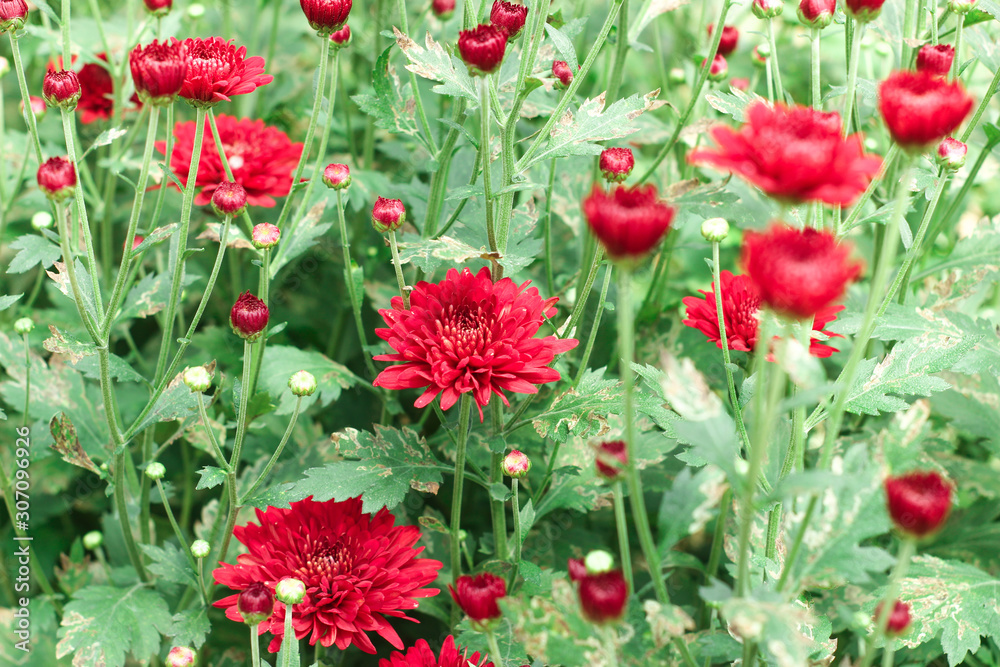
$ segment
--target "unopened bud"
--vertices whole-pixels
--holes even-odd
[[[588,553],[584,561],[587,573],[592,575],[605,573],[614,569],[614,557],[606,551],[600,550],[595,550]]]
[[[101,547],[103,543],[103,534],[99,531],[88,531],[83,537],[82,540],[83,545],[87,550],[94,551]]]
[[[34,214],[31,219],[31,226],[36,230],[46,229],[52,226],[53,222],[53,218],[51,214],[45,211],[39,211]]]
[[[723,218],[717,217],[704,220],[701,226],[701,234],[706,241],[717,243],[722,241],[728,236],[729,228],[729,223]]]
[[[968,148],[966,144],[958,140],[949,137],[944,139],[938,146],[935,157],[937,164],[943,168],[950,171],[956,171],[960,169],[965,165]]]
[[[194,393],[203,393],[211,386],[212,376],[203,366],[194,366],[185,370],[183,377],[185,385]]]
[[[145,470],[146,476],[153,480],[160,480],[165,476],[166,470],[164,465],[159,462],[155,461],[148,464]]]
[[[208,542],[201,539],[193,541],[190,548],[193,556],[200,559],[208,556],[210,552],[210,546]]]
[[[188,647],[173,647],[169,652],[166,659],[166,663],[167,667],[193,667],[196,665],[197,655],[195,651]]]
[[[293,578],[286,578],[278,582],[275,589],[275,595],[278,600],[287,605],[298,604],[304,600],[306,589],[305,585],[301,580]]]
[[[13,326],[16,334],[23,336],[28,334],[34,329],[34,323],[30,318],[24,317],[15,321]]]
[[[503,461],[502,466],[503,473],[508,476],[515,479],[520,479],[526,476],[531,468],[531,462],[528,456],[519,450],[513,450],[508,453]]]
[[[783,0],[753,0],[751,7],[753,14],[760,19],[770,19],[782,14],[784,7]]]
[[[270,223],[260,223],[255,225],[252,231],[252,243],[255,248],[260,249],[270,249],[277,245],[281,236],[281,232],[278,227]]]
[[[294,396],[303,397],[311,396],[317,389],[317,383],[314,375],[305,370],[300,370],[289,377],[288,385]]]

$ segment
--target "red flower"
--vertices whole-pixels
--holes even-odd
[[[886,0],[844,0],[845,11],[857,20],[866,22],[871,21],[878,17]]]
[[[234,216],[241,215],[245,209],[247,204],[247,195],[246,191],[240,184],[226,181],[224,181],[217,186],[213,192],[211,200],[211,204],[218,215],[223,216]]]
[[[39,188],[51,199],[55,201],[62,201],[73,196],[77,181],[74,164],[64,157],[54,157],[47,160],[39,166],[36,176]]]
[[[920,150],[952,134],[961,124],[972,109],[973,101],[959,81],[949,82],[930,72],[896,71],[880,84],[880,111],[893,139],[904,148],[911,150]]]
[[[743,237],[742,262],[751,280],[758,289],[763,303],[778,312],[788,314],[801,319],[814,318],[843,296],[848,284],[859,278],[863,266],[850,258],[851,246],[838,243],[833,233],[811,229],[798,230],[779,223],[773,225],[765,232],[747,231]]]
[[[759,325],[757,314],[760,309],[761,297],[750,277],[743,275],[734,275],[728,271],[723,270],[720,275],[728,349],[746,352],[754,351],[757,341]],[[722,343],[719,329],[713,281],[709,291],[698,290],[705,298],[689,296],[683,299],[687,318],[682,323],[701,332],[721,349]],[[842,335],[822,330],[826,325],[836,319],[836,315],[844,306],[831,306],[822,309],[815,314],[813,329],[827,336],[843,337]],[[810,342],[810,355],[822,358],[828,357],[838,350],[814,338]]]
[[[554,60],[552,64],[552,75],[557,78],[560,84],[565,87],[570,85],[574,77],[574,74],[566,61]]]
[[[717,53],[712,60],[709,70],[709,80],[717,82],[722,81],[728,74],[728,64],[725,57],[721,54]],[[703,59],[699,67],[704,67],[707,59]]]
[[[501,613],[497,601],[501,598],[506,596],[506,584],[504,579],[487,572],[475,576],[465,575],[458,577],[455,586],[448,585],[450,594],[457,604],[476,624],[501,618]]]
[[[494,663],[490,662],[485,654],[481,657],[478,651],[469,656],[466,650],[459,651],[453,636],[449,635],[445,640],[439,657],[435,655],[425,640],[420,639],[404,653],[393,652],[388,659],[381,659],[378,667],[494,667]]]
[[[506,32],[508,40],[513,40],[525,25],[528,9],[526,6],[504,1],[506,0],[494,0],[491,11],[490,20],[492,25]]]
[[[717,52],[723,56],[728,56],[736,50],[738,44],[739,32],[735,26],[724,26],[720,40]],[[712,36],[714,25],[710,24],[707,30],[709,38]]]
[[[798,10],[798,14],[801,21],[811,27],[815,27],[821,29],[827,27],[832,23],[836,9],[836,0],[800,0]]]
[[[596,449],[595,465],[599,475],[609,481],[617,481],[621,479],[628,461],[627,456],[627,447],[623,440],[601,442]]]
[[[330,34],[330,39],[335,49],[346,47],[352,42],[352,33],[349,25],[344,25],[344,27]]]
[[[631,150],[627,148],[614,147],[603,150],[600,155],[599,162],[599,167],[605,179],[610,182],[623,182],[629,175],[633,169],[635,164],[634,156]]]
[[[246,46],[237,48],[227,40],[220,37],[206,38],[187,38],[184,43],[187,52],[188,70],[179,95],[195,107],[210,107],[222,101],[230,101],[231,96],[249,93],[273,80],[273,76],[264,74],[264,58],[257,56],[246,58]]]
[[[27,3],[23,0],[0,0],[0,33],[11,31],[17,31],[23,28],[28,11]]]
[[[943,139],[938,146],[935,157],[937,164],[946,169],[953,171],[960,169],[965,164],[967,155],[968,147],[965,143],[950,137]]]
[[[591,194],[583,201],[583,210],[592,231],[605,248],[610,258],[615,259],[639,260],[652,250],[668,231],[675,212],[674,208],[658,200],[656,188],[652,185],[631,187],[619,186],[611,193],[606,193],[595,184]]]
[[[325,184],[330,188],[337,190],[345,189],[350,186],[352,180],[349,167],[346,164],[332,163],[325,167],[322,179]]]
[[[949,72],[952,66],[955,55],[955,50],[953,46],[946,44],[940,44],[936,45],[926,44],[918,50],[916,62],[916,67],[917,71],[922,72],[926,71],[939,76],[946,76]]]
[[[71,70],[65,70],[57,71],[50,69],[46,74],[43,81],[43,96],[47,103],[53,106],[62,107],[69,111],[74,110],[82,93],[80,81],[76,73]]]
[[[433,0],[432,5],[432,10],[435,15],[443,20],[450,18],[454,12],[456,4],[455,0]]]
[[[463,30],[459,32],[458,46],[461,58],[474,74],[488,74],[498,68],[504,57],[507,41],[507,36],[504,30],[488,24],[481,24],[471,30]]]
[[[244,621],[250,625],[257,625],[272,615],[274,606],[274,592],[261,582],[255,582],[243,589],[237,597],[237,608]]]
[[[951,510],[951,486],[941,475],[934,471],[915,471],[896,477],[888,477],[884,482],[888,511],[897,529],[910,536],[920,538],[936,532],[943,524]]]
[[[697,150],[688,155],[692,163],[704,163],[735,173],[776,199],[794,203],[809,201],[821,201],[831,205],[849,205],[862,194],[881,165],[881,158],[864,154],[861,135],[841,136],[842,124],[839,114],[820,112],[810,107],[777,105],[773,106],[758,101],[747,108],[747,122],[738,132],[722,125],[710,131],[718,149]]]
[[[300,6],[305,15],[310,26],[322,36],[328,35],[341,29],[347,21],[350,12],[352,8],[352,0],[300,0]]]
[[[173,0],[143,0],[146,10],[153,14],[155,16],[164,16],[169,13],[172,8]]]
[[[391,389],[427,388],[414,404],[419,408],[425,407],[440,394],[442,409],[448,409],[457,402],[461,394],[471,392],[482,418],[482,410],[494,393],[507,405],[505,392],[537,393],[537,385],[560,380],[559,372],[548,367],[554,357],[575,347],[579,343],[576,339],[534,338],[545,317],[554,317],[556,297],[543,300],[535,287],[528,288],[529,280],[518,287],[509,277],[493,283],[489,269],[484,267],[475,275],[466,267],[460,272],[453,268],[440,283],[419,282],[412,290],[409,310],[404,310],[402,297],[392,297],[392,308],[379,311],[389,328],[376,329],[376,334],[388,343],[396,353],[376,356],[374,360],[401,362],[382,371],[373,384]]]
[[[145,102],[157,105],[165,105],[174,101],[182,87],[187,73],[188,67],[184,44],[172,38],[161,43],[157,40],[146,46],[136,46],[130,54],[129,61],[131,73],[137,94]]]
[[[231,309],[230,321],[233,332],[250,342],[255,341],[265,329],[269,319],[269,310],[265,302],[247,291],[240,296]]]
[[[579,572],[579,566],[571,563],[571,567],[576,570],[581,609],[585,618],[595,624],[602,624],[615,622],[621,620],[624,614],[628,599],[628,586],[620,569],[599,573]]]
[[[77,108],[81,114],[80,119],[82,123],[86,124],[111,118],[114,105],[114,85],[111,75],[106,67],[95,63],[90,63],[83,65],[78,74],[78,78],[81,86],[81,94]],[[99,53],[96,58],[106,63],[108,59],[105,53]]]
[[[303,144],[291,142],[287,135],[276,128],[268,127],[260,120],[240,119],[219,113],[216,118],[221,141],[226,152],[235,181],[245,188],[250,206],[274,207],[276,203],[273,198],[287,195],[291,187],[292,175],[300,157]],[[196,183],[202,189],[193,202],[199,206],[209,204],[215,189],[228,180],[206,120],[204,136]],[[176,123],[174,130],[175,141],[170,162],[171,169],[182,184],[186,181],[194,145],[195,121]],[[166,149],[166,142],[156,142],[156,147],[162,154]]]
[[[399,650],[404,645],[386,617],[410,619],[405,612],[417,608],[416,598],[434,596],[439,590],[422,588],[436,578],[441,562],[417,557],[422,550],[413,546],[421,536],[418,527],[394,525],[394,516],[384,508],[373,515],[362,513],[360,497],[342,502],[316,502],[308,498],[285,509],[271,507],[256,512],[260,525],[252,523],[235,528],[234,535],[250,552],[239,556],[235,565],[224,564],[213,572],[216,582],[239,591],[259,581],[271,588],[288,576],[306,583],[305,599],[294,607],[294,624],[296,639],[308,637],[310,645],[336,646],[342,650],[353,644],[369,654],[376,651],[367,633],[376,632]],[[285,605],[276,605],[273,614],[259,626],[259,633],[271,632],[274,636],[268,650],[276,653],[283,637]],[[234,594],[216,602],[231,620],[241,621]]]
[[[901,635],[907,630],[911,622],[910,606],[900,600],[896,600],[888,619],[886,630],[886,634],[893,637]],[[872,621],[877,621],[882,612],[883,606],[881,602],[877,606]]]
[[[404,224],[406,216],[405,208],[402,201],[398,199],[388,199],[378,196],[371,213],[371,219],[374,229],[380,233],[385,233],[398,230]]]

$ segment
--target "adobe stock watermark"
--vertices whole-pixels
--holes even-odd
[[[14,636],[14,647],[27,653],[30,649],[31,625],[29,605],[31,589],[30,578],[30,542],[33,538],[28,534],[30,519],[30,475],[28,469],[30,462],[30,431],[27,426],[16,428],[17,438],[14,451],[15,461],[11,482],[15,534],[13,538],[15,545],[14,556],[17,566],[14,582],[15,593],[20,594],[15,601],[13,632]]]

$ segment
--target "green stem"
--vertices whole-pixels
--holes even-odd
[[[174,139],[174,105],[167,106],[166,128],[167,126],[165,151],[163,161],[164,169],[161,169],[160,185],[152,215],[148,223],[149,228],[155,228],[158,223],[165,199],[169,178],[171,157],[173,149]]]
[[[623,268],[619,273],[618,334],[621,354],[620,363],[620,374],[623,384],[623,419],[625,423],[626,461],[625,471],[634,523],[652,580],[657,599],[662,604],[669,604],[670,600],[662,573],[661,561],[651,531],[645,505],[641,479],[636,462],[636,439],[634,395],[634,376],[632,365],[634,358],[634,315],[632,301],[632,274]]]
[[[504,662],[496,637],[494,630],[487,630],[487,638],[489,650],[492,655],[492,663],[498,667],[504,667]]]
[[[78,179],[74,189],[74,195],[78,220],[74,225],[78,224],[83,234],[85,244],[88,270],[90,276],[97,316],[100,317],[103,311],[103,298],[101,292],[97,260],[93,245],[86,205],[84,200],[82,182]],[[62,108],[61,117],[69,161],[75,166],[78,162],[77,157],[77,152],[74,139],[75,135],[72,124],[74,115]],[[110,257],[106,257],[104,265],[109,266]]]
[[[586,346],[580,360],[576,376],[574,380],[574,388],[578,386],[588,366],[589,361],[596,339],[605,308],[606,299],[610,284],[613,271],[613,266],[610,262],[607,266],[598,305],[588,338]]]
[[[522,533],[520,517],[519,486],[519,480],[516,478],[512,478],[512,501],[513,519],[514,541],[515,541],[513,553],[513,574],[511,578],[512,583],[516,582],[521,560],[522,542]]]
[[[25,360],[25,396],[24,409],[22,421],[22,427],[26,428],[29,421],[30,395],[31,391],[31,365],[30,348],[28,334],[22,334],[24,348]]]
[[[480,80],[480,101],[481,135],[480,149],[484,191],[484,204],[488,241],[491,252],[498,252],[498,247],[492,201],[491,174],[490,125],[490,112],[488,82],[488,76],[482,76]]]
[[[775,35],[774,22],[774,18],[767,18],[767,34],[771,51],[768,62],[773,65],[773,73],[776,97],[777,101],[783,104],[785,103],[785,96],[779,66],[779,60],[777,56],[776,40]],[[720,30],[720,36],[722,31]]]
[[[554,190],[556,175],[557,159],[553,158],[550,163],[549,178],[546,194],[546,206],[543,220],[544,262],[547,289],[549,294],[553,293],[555,289],[552,258],[552,198]]]
[[[240,399],[237,418],[237,427],[234,444],[234,448],[229,463],[231,469],[236,471],[240,461],[242,448],[247,426],[247,414],[250,395],[249,389],[251,364],[254,343],[248,340],[244,340],[243,373],[241,382]]]
[[[462,508],[466,453],[472,409],[471,393],[467,392],[462,394],[459,403],[459,412],[458,435],[455,462],[455,470],[451,514],[450,531],[450,543],[451,573],[453,582],[457,580],[461,573],[461,541],[460,537],[461,529]]]
[[[260,659],[260,652],[259,641],[258,624],[247,624],[250,630],[251,642],[251,663],[252,667],[260,667],[261,664]]]
[[[628,589],[630,593],[635,590],[630,547],[624,495],[621,481],[615,481],[613,485],[613,498],[617,535],[623,574],[628,585]]]
[[[726,489],[720,502],[720,509],[713,534],[713,538],[708,562],[706,568],[706,582],[710,584],[712,579],[716,577],[722,556],[725,537],[725,529],[732,501],[732,487]],[[703,609],[699,627],[704,628],[709,628],[710,608],[706,605]]]
[[[837,229],[838,238],[841,238],[854,227],[864,208],[873,195],[878,186],[879,186],[899,155],[902,150],[894,142],[884,157],[879,171],[871,181],[862,195],[854,205],[848,217]]]
[[[619,663],[617,645],[615,639],[615,634],[614,626],[609,626],[600,628],[599,633],[602,635],[604,647],[607,659],[607,663],[608,667],[618,667]]]
[[[493,531],[495,548],[498,558],[506,560],[510,558],[507,537],[506,510],[505,503],[491,495],[490,499],[491,521]],[[503,407],[499,401],[492,401],[490,406],[492,434],[503,442]],[[504,480],[503,467],[504,455],[501,451],[497,453],[491,453],[490,470],[490,484],[502,484]]]
[[[291,643],[298,641],[293,626],[293,605],[286,604],[284,616],[284,632],[282,638],[282,652],[283,658],[282,663],[282,667],[298,667],[297,665],[293,665]]]
[[[18,83],[24,108],[23,116],[35,149],[35,153],[39,166],[43,161],[43,155],[37,129],[36,120],[31,108],[30,95],[27,85],[18,42],[13,30],[8,33]]]
[[[607,100],[616,101],[620,90],[625,62],[629,49],[628,29],[629,9],[629,0],[622,0],[618,21],[616,51],[607,89]]]
[[[228,472],[230,468],[213,428],[211,428],[204,400],[204,396],[202,392],[194,392],[196,393],[200,417],[203,425],[209,437],[217,462],[224,470]]]
[[[908,41],[915,38],[917,0],[904,0],[904,11],[902,31],[901,49],[900,54],[901,58],[899,68],[904,69],[909,68],[912,56],[912,47],[909,46]]]
[[[399,254],[395,230],[390,230],[388,234],[398,288],[402,297],[405,309],[409,310],[409,293],[406,286]]]
[[[412,70],[409,74],[418,120],[431,148],[431,153],[438,153],[438,148],[435,139],[428,122],[419,88],[417,75]],[[409,35],[408,20],[406,8],[406,0],[397,0],[397,6],[400,17],[400,27],[403,34]]]
[[[345,273],[345,279],[359,341],[361,345],[361,352],[372,380],[377,374],[374,364],[368,352],[367,335],[363,323],[359,296],[356,292],[353,276],[353,265],[350,250],[350,240],[347,229],[342,192],[339,188],[336,193],[338,215],[344,259]]]
[[[949,77],[950,79],[954,80],[959,78],[961,63],[961,53],[963,30],[965,19],[965,14],[955,12],[956,24],[954,46],[955,52]]]
[[[170,524],[177,538],[180,543],[192,569],[196,572],[200,570],[196,561],[191,553],[189,544],[185,536],[174,515],[167,496],[160,479],[155,480],[157,489],[160,494],[162,503],[166,512]],[[203,586],[200,591],[204,602],[208,604],[207,593]]]
[[[298,396],[295,405],[292,415],[281,439],[276,449],[258,478],[240,500],[239,505],[245,504],[247,501],[259,487],[267,478],[277,462],[293,430],[301,410],[302,396]]]
[[[821,82],[821,39],[822,31],[814,27],[811,32],[811,88],[812,106],[817,109],[822,109]]]
[[[434,238],[437,233],[439,219],[443,208],[453,154],[460,132],[457,128],[462,126],[466,118],[466,98],[460,98],[455,104],[452,116],[453,125],[450,129],[437,155],[438,168],[431,177],[430,192],[425,220],[422,231],[423,238]],[[473,180],[475,177],[475,169],[473,169]]]
[[[707,80],[711,65],[717,51],[723,32],[722,28],[713,32],[708,53],[700,69],[699,74],[691,93],[691,97],[672,134],[645,173],[639,178],[638,182],[642,183],[649,179],[666,157],[673,149],[689,119],[700,97],[701,92]],[[713,25],[724,26],[726,17],[733,0],[724,0],[718,18]]]
[[[375,117],[368,114],[363,141],[363,164],[366,169],[373,169],[374,156],[375,122]],[[374,19],[374,25],[379,26],[383,25],[382,18],[384,0],[375,0]],[[378,60],[381,52],[381,45],[376,31],[372,41],[373,47],[373,53],[371,56],[371,62],[374,63]],[[471,2],[466,4],[466,12],[468,6]]]
[[[960,139],[963,143],[967,143],[970,136],[978,125],[985,110],[1000,84],[1000,68],[998,68],[992,80],[984,94],[980,103],[975,112],[971,121],[967,126]]]
[[[734,416],[740,436],[742,445],[748,453],[751,446],[743,418],[742,409],[739,404],[734,380],[726,330],[724,309],[722,295],[720,260],[720,248],[718,242],[712,242],[712,249],[713,256],[712,271],[714,285],[714,293],[723,359],[729,397]]]
[[[866,645],[865,651],[859,662],[859,667],[869,667],[873,660],[876,651],[875,645],[880,638],[884,637],[894,607],[899,595],[901,582],[905,576],[911,561],[917,550],[916,539],[908,537],[903,540],[897,557],[897,561],[890,577],[880,611],[875,621],[875,631]]]
[[[853,22],[856,27],[852,40],[848,79],[843,112],[844,121],[843,126],[843,132],[846,137],[850,133],[855,103],[855,95],[862,39],[868,23],[862,22]],[[847,21],[854,21],[848,17]]]

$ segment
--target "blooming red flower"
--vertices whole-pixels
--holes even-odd
[[[466,575],[458,577],[455,586],[448,585],[450,594],[457,604],[476,624],[501,618],[501,613],[497,601],[501,598],[506,596],[506,583],[504,579],[488,572],[484,572],[474,576]]]
[[[68,112],[74,110],[82,93],[80,81],[76,73],[71,70],[64,70],[58,71],[51,69],[46,74],[43,81],[43,97],[49,105],[65,108]]]
[[[798,10],[798,14],[801,21],[809,26],[821,29],[827,27],[832,23],[836,9],[836,0],[800,0]]]
[[[739,38],[739,30],[734,26],[724,26],[717,51],[717,53],[727,57],[736,50]],[[707,31],[710,38],[713,32],[714,24],[709,24]]]
[[[130,54],[129,61],[131,73],[137,94],[145,102],[157,105],[165,105],[173,102],[180,91],[186,77],[188,66],[184,44],[172,38],[161,43],[157,39],[145,47],[137,45]]]
[[[507,405],[505,392],[537,393],[537,385],[560,380],[559,372],[548,367],[554,357],[575,347],[579,341],[552,337],[534,338],[545,317],[554,317],[556,297],[543,300],[535,287],[528,288],[530,280],[518,286],[509,277],[493,283],[487,267],[475,275],[466,267],[460,272],[453,268],[440,283],[419,282],[412,290],[409,310],[404,310],[402,297],[392,297],[391,309],[379,310],[389,328],[376,329],[376,334],[388,343],[396,353],[376,356],[374,360],[401,362],[382,371],[373,384],[391,389],[427,388],[414,404],[419,408],[425,407],[440,394],[442,409],[448,409],[457,402],[461,394],[471,392],[483,419],[482,409],[494,393]]]
[[[874,20],[878,17],[886,0],[844,0],[845,11],[857,20],[865,22]]]
[[[240,119],[219,113],[216,118],[219,134],[236,182],[245,188],[250,206],[274,207],[276,203],[273,197],[286,196],[291,188],[292,173],[297,165],[303,148],[303,143],[292,143],[286,134],[277,128],[265,126],[262,120]],[[196,184],[201,190],[193,202],[198,206],[209,204],[215,189],[228,179],[206,121]],[[194,145],[195,121],[176,123],[174,130],[175,141],[170,162],[171,169],[182,184],[186,181]],[[156,148],[163,154],[166,149],[166,142],[156,142]]]
[[[601,442],[596,448],[595,466],[599,475],[609,481],[617,481],[621,479],[628,461],[626,443],[622,440]]]
[[[675,212],[674,208],[658,200],[656,188],[652,185],[631,187],[619,186],[611,193],[606,193],[595,184],[591,194],[583,201],[583,209],[591,230],[604,246],[609,257],[616,260],[639,260],[652,250],[668,231]]]
[[[943,524],[950,512],[952,487],[941,475],[934,471],[915,471],[899,476],[886,478],[884,482],[888,511],[896,527],[902,532],[913,537],[924,537],[937,531]]]
[[[81,94],[77,108],[80,112],[80,119],[82,123],[86,124],[111,118],[114,105],[114,85],[111,75],[106,67],[96,63],[88,63],[83,66],[78,73],[78,77],[81,87]],[[105,53],[99,53],[96,57],[107,64],[108,60]]]
[[[707,164],[735,173],[776,199],[793,203],[821,201],[831,205],[849,205],[862,194],[881,165],[881,158],[863,154],[863,143],[860,135],[841,136],[842,122],[838,112],[825,113],[809,107],[795,106],[790,108],[780,104],[773,107],[764,102],[757,102],[747,108],[747,123],[738,131],[721,125],[710,131],[719,148],[696,150],[689,155],[690,162]]]
[[[265,60],[260,56],[246,57],[246,46],[237,47],[221,37],[189,38],[184,41],[188,62],[188,70],[179,95],[195,107],[210,107],[222,101],[230,101],[231,96],[250,93],[273,80],[273,76],[264,73]]]
[[[926,71],[939,76],[946,76],[949,72],[952,66],[955,55],[955,50],[953,46],[946,44],[926,44],[919,49],[917,54],[916,65],[916,69],[921,72]]]
[[[893,637],[901,635],[909,628],[911,621],[910,605],[896,599],[888,619],[886,630],[886,634]],[[883,606],[881,602],[877,605],[872,621],[877,621],[882,612]]]
[[[723,270],[720,275],[725,326],[729,350],[754,352],[759,332],[759,322],[757,317],[762,297],[751,279],[745,275],[734,275],[730,272]],[[708,291],[698,290],[705,298],[689,296],[682,299],[686,309],[686,318],[682,323],[700,331],[721,349],[722,343],[719,331],[714,281]],[[814,318],[813,329],[826,336],[842,337],[842,335],[822,330],[826,325],[836,319],[836,315],[844,306],[828,306],[817,312]],[[810,355],[822,358],[831,356],[837,349],[814,338],[810,342]]]
[[[352,0],[300,0],[300,6],[305,15],[310,26],[322,36],[328,35],[341,29],[345,24],[352,7]]]
[[[494,0],[491,10],[490,19],[492,25],[503,30],[507,33],[507,39],[512,40],[517,36],[525,25],[528,9],[526,6],[509,2],[505,0]]]
[[[381,659],[378,667],[494,667],[494,663],[489,661],[485,654],[481,656],[478,652],[468,655],[467,650],[460,650],[455,644],[454,636],[448,635],[438,656],[435,655],[425,640],[420,639],[404,653],[393,652],[388,659]]]
[[[252,342],[259,338],[261,334],[266,327],[269,319],[269,310],[265,302],[247,291],[240,296],[231,309],[230,318],[231,327],[236,334],[248,341]]]
[[[791,315],[800,319],[814,318],[843,296],[848,284],[859,278],[863,266],[850,258],[851,246],[838,243],[832,232],[810,229],[800,230],[779,223],[773,225],[765,232],[747,231],[744,236],[742,251],[742,261],[749,277],[759,291],[763,303],[778,312]]]
[[[62,201],[74,195],[77,179],[74,164],[66,158],[60,157],[54,157],[47,160],[39,166],[36,176],[39,188],[51,199],[55,201]]]
[[[474,74],[487,74],[493,72],[501,63],[504,57],[507,43],[507,35],[504,30],[488,24],[479,24],[476,28],[469,30],[463,30],[459,32],[458,46],[461,58]]]
[[[421,535],[418,527],[394,525],[394,517],[385,507],[373,515],[362,513],[360,497],[341,502],[316,502],[308,498],[285,509],[271,507],[256,512],[259,525],[252,522],[235,528],[234,535],[250,552],[239,556],[236,564],[224,564],[213,572],[216,582],[239,591],[258,581],[273,589],[285,577],[293,577],[306,583],[305,599],[294,607],[294,626],[296,639],[309,638],[310,645],[336,646],[342,650],[353,644],[367,653],[376,653],[368,632],[376,632],[399,650],[404,645],[387,618],[411,619],[405,613],[417,607],[416,599],[436,595],[439,590],[422,588],[436,578],[441,562],[417,557],[423,549],[413,547]],[[276,605],[273,614],[259,626],[259,633],[271,632],[274,636],[268,650],[276,653],[283,637],[285,605]],[[242,621],[236,606],[238,595],[234,594],[216,602],[231,620]]]
[[[599,160],[599,167],[605,179],[610,182],[623,182],[633,170],[635,163],[634,155],[629,148],[613,147],[602,150]]]
[[[904,148],[910,150],[921,150],[951,134],[958,128],[971,111],[974,102],[959,81],[949,82],[930,72],[897,71],[889,75],[880,85],[880,111],[893,139]]]

